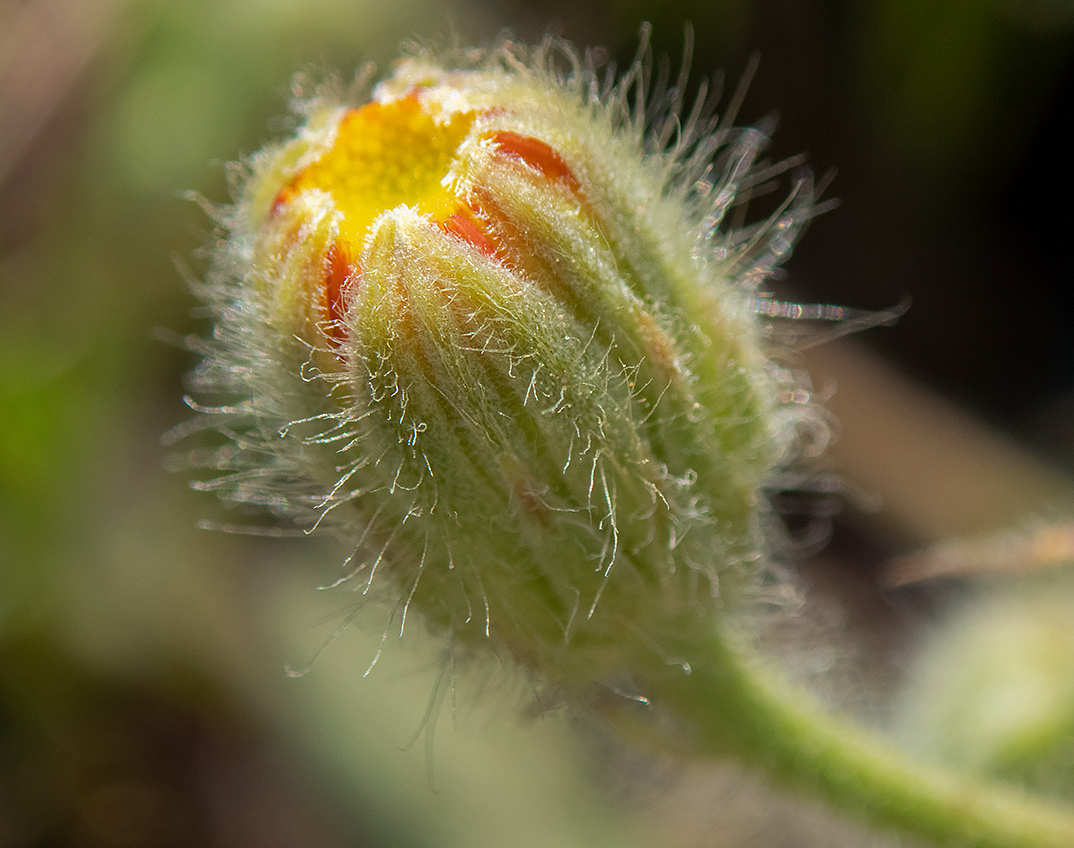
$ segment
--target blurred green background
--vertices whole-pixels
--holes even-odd
[[[369,846],[680,845],[721,838],[729,845],[779,844],[712,813],[713,799],[667,789],[672,779],[610,752],[554,709],[535,720],[519,719],[526,689],[463,679],[456,722],[447,688],[429,755],[425,740],[402,752],[419,728],[441,666],[433,647],[400,649],[363,680],[380,634],[375,613],[345,631],[298,680],[285,675],[284,665],[307,666],[354,602],[347,595],[312,591],[332,575],[340,554],[311,540],[240,538],[197,530],[199,518],[224,520],[212,499],[189,492],[182,475],[168,474],[160,434],[185,419],[183,376],[196,360],[173,340],[203,329],[185,278],[197,278],[212,224],[187,192],[227,200],[224,165],[282,132],[291,76],[298,70],[351,72],[367,59],[387,67],[403,39],[486,44],[505,29],[528,42],[551,30],[629,62],[643,21],[653,22],[655,50],[678,60],[686,23],[693,24],[695,76],[725,70],[732,88],[756,51],[761,61],[739,117],[748,123],[778,111],[774,159],[806,151],[816,172],[839,171],[828,193],[842,205],[814,222],[776,289],[789,296],[880,310],[910,295],[915,305],[897,327],[870,332],[868,339],[915,377],[1041,450],[1060,468],[1074,465],[1071,208],[1074,4],[1066,0],[870,0],[816,3],[799,0],[627,0],[607,4],[324,0],[0,0],[0,846]],[[849,569],[864,568],[882,554],[850,544]],[[735,791],[709,776],[699,781],[734,807]],[[818,824],[818,846],[835,839]],[[884,432],[868,435],[884,451]]]

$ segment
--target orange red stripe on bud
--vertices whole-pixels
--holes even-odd
[[[323,295],[323,309],[326,319],[324,331],[329,340],[339,345],[345,340],[345,331],[343,320],[347,307],[347,301],[352,289],[360,280],[360,268],[350,255],[348,249],[341,241],[337,240],[328,248],[324,260]]]
[[[486,256],[493,259],[497,259],[497,246],[476,218],[477,209],[473,204],[460,203],[457,210],[438,223],[442,230],[459,238],[473,247]]]
[[[536,138],[509,131],[496,131],[488,137],[495,149],[509,156],[519,159],[545,175],[548,179],[565,183],[576,194],[581,194],[581,185],[571,169],[558,152],[547,143]]]

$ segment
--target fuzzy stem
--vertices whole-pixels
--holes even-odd
[[[1071,848],[1074,844],[1074,812],[1042,802],[1008,786],[982,783],[920,764],[855,727],[824,712],[803,693],[780,680],[718,635],[702,647],[679,644],[676,657],[688,658],[690,673],[677,664],[650,668],[653,701],[666,706],[685,723],[694,752],[730,756],[763,769],[775,782],[816,796],[851,815],[877,826],[957,848]]]

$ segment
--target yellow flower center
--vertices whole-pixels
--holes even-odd
[[[415,93],[387,103],[373,102],[344,112],[330,147],[279,191],[272,206],[274,212],[304,191],[317,189],[328,194],[340,215],[339,232],[325,250],[319,286],[323,332],[334,342],[340,342],[345,334],[343,322],[350,298],[360,285],[362,248],[373,222],[383,213],[404,204],[425,215],[444,232],[464,242],[488,258],[502,262],[504,248],[499,239],[515,234],[510,223],[502,221],[490,231],[488,210],[483,209],[480,193],[459,197],[445,181],[460,146],[472,128],[478,112],[428,111],[429,103]],[[496,155],[516,160],[581,197],[581,187],[573,172],[558,152],[542,140],[507,130],[492,130],[482,136]]]
[[[348,112],[342,117],[333,146],[319,159],[300,172],[284,192],[284,199],[306,189],[315,188],[328,192],[343,215],[340,237],[354,255],[359,255],[366,232],[379,214],[402,204],[413,207],[439,221],[451,214],[458,202],[442,181],[459,146],[469,131],[474,119],[473,113],[457,113],[434,117],[425,111],[417,96],[412,95],[387,103],[373,102]]]

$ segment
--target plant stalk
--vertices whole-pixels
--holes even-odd
[[[982,782],[918,762],[850,723],[825,712],[808,694],[787,684],[755,658],[734,647],[734,641],[717,634],[704,646],[690,645],[684,640],[668,655],[685,661],[648,668],[653,703],[666,708],[685,725],[687,743],[695,753],[735,758],[766,773],[776,783],[813,796],[870,825],[957,848],[1072,848],[1074,844],[1074,810],[1051,804],[1008,785]],[[634,720],[624,715],[622,723],[631,724]]]

